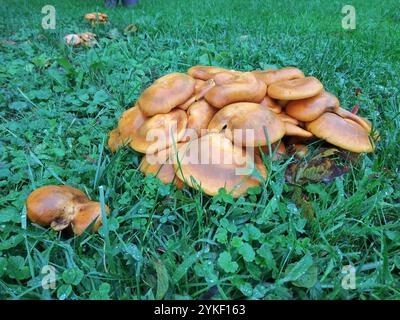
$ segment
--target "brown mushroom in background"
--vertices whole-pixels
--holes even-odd
[[[59,231],[64,229],[71,225],[73,230],[76,235],[80,235],[96,219],[97,219],[93,227],[93,231],[97,231],[101,225],[101,210],[100,203],[89,200],[83,192],[77,189],[67,186],[48,185],[34,190],[28,197],[26,201],[27,213],[29,220],[44,227],[51,226],[52,229]],[[109,209],[106,205],[106,212],[109,213]]]
[[[160,78],[154,82],[151,86],[144,90],[138,100],[139,107],[145,116],[151,116],[162,113],[165,114],[171,111],[171,110],[187,101],[192,95],[195,89],[195,80],[191,77],[185,74],[179,73],[171,73]]]
[[[108,21],[108,15],[103,13],[97,12],[92,12],[94,13],[89,13],[85,14],[84,19],[90,22],[91,22],[92,27],[95,27],[97,21],[100,23],[104,24],[105,23]]]
[[[185,143],[179,150],[180,165],[174,164],[178,177],[192,188],[201,188],[207,195],[217,195],[220,188],[226,188],[227,192],[232,192],[233,197],[238,197],[246,192],[248,188],[261,184],[260,179],[254,175],[247,172],[240,172],[240,169],[253,168],[252,173],[256,169],[261,177],[266,178],[266,170],[259,157],[252,158],[250,154],[246,153],[242,148],[234,146],[230,140],[218,133],[209,133],[198,139]]]
[[[151,117],[146,117],[138,106],[129,109],[123,113],[119,121],[118,126],[121,138],[124,143],[129,143],[130,148],[142,153],[155,153],[156,151],[164,149],[172,145],[175,140],[176,143],[182,140],[185,133],[187,125],[187,116],[185,111],[179,109],[175,109],[166,114],[158,114]]]
[[[177,188],[183,188],[184,184],[181,180],[176,177],[176,171],[174,167],[174,163],[178,163],[177,159],[177,155],[176,151],[183,145],[179,143],[174,146],[170,146],[169,148],[159,151],[155,154],[146,154],[140,166],[140,171],[146,175],[152,174],[166,184],[174,183]]]
[[[210,89],[205,95],[206,101],[216,108],[221,108],[229,104],[237,102],[260,102],[266,96],[266,85],[262,81],[258,80],[253,74],[246,72],[236,76],[226,81],[219,85],[217,85]]]
[[[190,68],[189,68],[187,72],[190,76],[196,79],[204,80],[208,80],[214,77],[216,73],[225,72],[229,72],[229,70],[223,68],[210,66],[194,66]]]
[[[346,150],[358,153],[367,152],[372,152],[374,149],[374,142],[367,131],[357,123],[348,119],[344,119],[335,113],[327,112],[315,120],[306,124],[306,129],[313,133],[317,137],[323,139],[332,144]]]
[[[268,88],[268,95],[274,99],[285,100],[296,100],[303,99],[315,96],[322,92],[323,86],[317,78],[313,77],[307,77],[303,78],[282,81],[271,84]]]
[[[304,78],[304,74],[300,69],[292,67],[285,67],[287,68],[283,68],[276,70],[256,70],[251,72],[258,78],[258,79],[262,81],[268,86],[276,82],[301,78]]]
[[[285,133],[285,129],[283,121],[281,121],[275,113],[257,103],[250,103],[242,102],[228,105],[216,113],[210,122],[208,127],[209,131],[220,132],[224,131],[225,136],[238,145],[245,146],[262,146],[268,144],[266,133],[271,144],[281,139]],[[246,136],[247,132],[246,129],[251,130],[253,135]],[[240,131],[234,131],[239,129]]]

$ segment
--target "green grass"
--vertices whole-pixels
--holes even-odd
[[[168,298],[173,299],[225,298],[276,299],[400,299],[399,145],[400,137],[400,65],[400,19],[398,1],[351,1],[357,11],[357,30],[348,31],[341,28],[341,1],[255,1],[224,0],[212,1],[144,0],[134,9],[103,9],[102,1],[12,1],[0,3],[0,40],[14,40],[16,44],[0,44],[0,299],[85,299],[89,298],[138,299]],[[381,133],[376,153],[361,156],[348,173],[329,184],[305,184],[300,189],[284,182],[285,163],[273,163],[267,183],[255,194],[235,200],[224,194],[211,198],[197,191],[161,185],[155,178],[146,178],[137,170],[141,156],[128,148],[113,155],[106,146],[108,132],[115,127],[121,113],[137,99],[141,91],[159,76],[172,71],[183,71],[195,64],[210,64],[242,70],[293,65],[320,79],[328,90],[338,96],[344,108],[359,104],[360,114],[369,118]],[[105,201],[113,212],[100,233],[71,238],[26,222],[25,199],[32,190],[43,185],[62,183],[82,189],[93,199],[100,200],[102,185]],[[90,49],[65,47],[61,39],[66,33],[90,31],[90,27],[82,18],[83,14],[98,9],[109,14],[112,23],[97,30],[100,46]],[[41,7],[50,2],[57,9],[57,29],[44,31],[41,26]],[[41,268],[47,265],[55,266],[58,276],[56,289],[43,290]],[[356,267],[357,285],[355,290],[343,290],[341,269],[348,264]],[[138,24],[139,32],[126,36],[121,30],[130,23]],[[362,95],[354,95],[355,88],[361,88]]]

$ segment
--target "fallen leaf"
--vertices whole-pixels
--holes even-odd
[[[322,149],[308,161],[305,160],[289,165],[285,173],[286,180],[290,183],[297,184],[304,184],[308,182],[320,182],[329,183],[335,178],[341,176],[350,171],[349,167],[337,164],[337,159],[330,158],[337,155],[340,159],[343,156],[339,150],[334,148],[330,148],[328,149]]]

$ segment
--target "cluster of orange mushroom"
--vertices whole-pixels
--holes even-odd
[[[48,185],[34,190],[28,197],[26,201],[27,215],[30,221],[39,225],[46,227],[50,226],[53,230],[60,231],[70,227],[75,235],[80,235],[93,223],[92,231],[97,231],[102,224],[101,205],[99,202],[91,201],[81,190],[67,186]],[[105,212],[109,215],[109,208],[105,204]]]
[[[276,149],[275,155],[286,153],[285,143],[289,143],[294,151],[304,151],[304,143],[318,139],[322,139],[333,145],[355,153],[370,152],[374,150],[374,137],[371,122],[341,107],[338,99],[332,94],[325,90],[321,82],[315,77],[307,76],[298,68],[288,67],[276,70],[261,70],[244,72],[209,66],[193,66],[185,73],[172,73],[159,78],[142,93],[134,106],[123,113],[116,128],[110,132],[108,144],[113,153],[119,147],[126,145],[139,152],[145,154],[139,170],[147,174],[154,174],[165,183],[173,183],[181,189],[185,183],[191,187],[201,189],[208,195],[216,195],[223,187],[235,197],[242,195],[249,188],[260,184],[267,174],[266,169],[261,160],[265,152]]]
[[[97,26],[96,25],[97,23],[104,24],[108,22],[108,15],[104,13],[96,12],[91,12],[93,13],[88,13],[84,15],[84,19],[90,22],[93,28]]]

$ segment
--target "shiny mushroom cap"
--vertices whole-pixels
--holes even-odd
[[[173,183],[179,188],[183,188],[183,182],[176,177],[176,171],[174,167],[174,163],[178,163],[177,158],[177,153],[178,149],[182,146],[182,143],[179,143],[174,146],[170,146],[169,148],[159,151],[154,154],[146,154],[140,166],[140,171],[147,175],[151,174],[155,176],[159,179],[165,184]]]
[[[80,45],[82,42],[81,38],[76,34],[69,34],[64,37],[65,42],[67,45],[76,46]]]
[[[243,102],[239,103],[235,103],[227,106],[216,113],[210,122],[208,127],[210,131],[220,132],[225,129],[225,136],[227,137],[237,145],[246,146],[261,146],[269,144],[265,133],[267,133],[270,143],[274,143],[282,138],[285,132],[285,128],[283,123],[275,113],[257,103],[250,103]]]
[[[339,108],[339,100],[335,96],[330,93],[326,91],[322,91],[321,93],[315,96],[309,98],[298,100],[289,101],[287,105],[285,110],[287,114],[301,121],[308,122],[313,121],[325,112],[331,112]]]
[[[178,176],[181,180],[186,182],[190,187],[197,188],[201,187],[204,192],[209,195],[217,195],[220,188],[226,188],[227,192],[232,192],[233,197],[237,197],[245,193],[248,188],[256,186],[261,183],[260,177],[266,178],[266,171],[264,166],[258,157],[254,158],[242,149],[233,145],[232,142],[221,134],[215,133],[209,133],[198,139],[188,142],[179,149],[179,153],[180,165],[174,164]],[[255,172],[259,173],[258,178]]]
[[[178,142],[181,140],[185,133],[187,125],[187,116],[185,111],[179,109],[175,109],[166,114],[160,114],[150,117],[145,117],[139,107],[136,106],[129,109],[123,113],[119,121],[118,127],[123,143],[129,142],[130,147],[135,150],[142,153],[155,153],[156,151],[164,149],[172,145],[174,141]]]
[[[326,141],[334,145],[355,153],[370,152],[374,151],[374,144],[367,131],[354,121],[343,118],[334,113],[326,112],[315,120],[306,124],[307,130],[313,133],[317,137]]]
[[[217,73],[224,72],[229,72],[229,70],[220,67],[208,66],[194,66],[190,68],[189,68],[187,72],[190,76],[196,79],[204,80],[208,80],[213,78]]]
[[[100,202],[88,201],[77,206],[77,210],[72,221],[71,222],[71,226],[73,231],[75,235],[80,235],[94,222],[93,227],[91,231],[96,231],[100,228],[102,224],[101,206]],[[110,211],[107,205],[105,205],[106,214],[109,214]]]
[[[300,69],[292,67],[285,67],[287,68],[283,68],[276,70],[256,70],[251,72],[258,78],[258,79],[262,81],[268,86],[272,84],[273,83],[288,80],[296,79],[300,78],[304,78],[304,74]]]
[[[195,80],[191,77],[185,74],[179,73],[171,73],[160,78],[144,91],[138,100],[138,105],[145,116],[151,116],[162,113],[168,113],[174,108],[186,102],[192,95],[195,89]]]
[[[219,85],[217,85],[210,89],[205,95],[205,99],[213,106],[217,108],[221,108],[229,104],[237,102],[259,102],[266,96],[266,85],[261,81],[256,78],[253,74],[247,72],[235,76]]]
[[[294,100],[303,99],[315,96],[322,92],[323,86],[319,80],[314,77],[307,77],[303,78],[282,81],[271,84],[268,88],[268,95],[273,98],[281,100]]]
[[[42,226],[50,226],[57,231],[62,230],[72,225],[74,233],[80,235],[94,219],[101,214],[100,203],[89,200],[83,192],[77,189],[67,186],[48,185],[34,190],[28,197],[26,201],[27,213],[29,220]],[[95,223],[94,232],[101,226],[101,220]],[[83,223],[89,221],[84,229]],[[78,226],[74,229],[74,223]],[[106,205],[106,210],[110,211]]]

